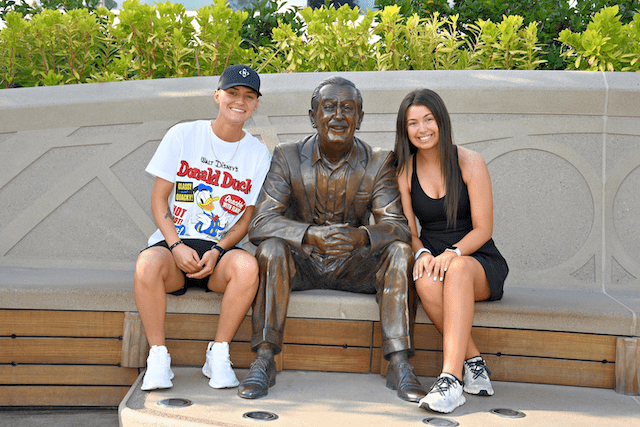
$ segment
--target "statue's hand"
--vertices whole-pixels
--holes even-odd
[[[340,257],[346,256],[355,249],[367,244],[368,238],[366,231],[361,229],[352,227],[347,224],[332,224],[325,226],[315,226],[309,227],[305,236],[305,243],[311,244],[317,248],[320,253],[324,253],[331,256]]]

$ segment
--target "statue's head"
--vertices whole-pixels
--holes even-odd
[[[364,113],[362,109],[362,98],[360,92],[352,82],[341,77],[332,77],[320,83],[313,92],[309,114],[312,126],[317,129],[320,147],[324,153],[332,157],[346,155],[352,146],[355,131],[359,129]]]

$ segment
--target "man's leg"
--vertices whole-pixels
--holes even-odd
[[[387,374],[387,387],[397,391],[398,395],[401,399],[416,402],[426,395],[426,391],[415,376],[413,368],[408,359],[413,355],[412,342],[412,332],[416,309],[416,302],[410,279],[413,266],[413,252],[408,244],[401,242],[395,242],[386,247],[382,255],[378,271],[382,274],[380,287],[378,291],[377,297],[380,308],[380,316],[382,336],[382,349],[384,355],[390,362]]]
[[[291,285],[291,278],[295,275],[296,269],[289,245],[281,239],[273,238],[260,243],[255,253],[259,268],[259,286],[253,306],[252,319],[252,349],[257,352],[257,356],[239,387],[238,394],[241,398],[254,399],[268,395],[268,388],[275,385],[276,370],[274,356],[280,352],[282,348],[283,335]]]

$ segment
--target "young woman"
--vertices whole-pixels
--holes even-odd
[[[234,65],[227,68],[220,78],[213,98],[220,108],[216,120],[201,120],[177,124],[167,132],[145,171],[156,177],[151,197],[151,206],[158,229],[148,240],[148,247],[141,252],[137,261],[134,279],[135,299],[150,347],[146,370],[141,390],[172,388],[173,373],[170,368],[171,358],[165,344],[164,326],[166,307],[166,293],[181,295],[190,287],[198,287],[223,294],[219,322],[214,341],[209,343],[202,371],[213,388],[237,387],[238,381],[230,363],[229,344],[252,303],[258,288],[258,264],[254,256],[236,247],[247,232],[257,197],[269,168],[271,156],[268,148],[242,127],[258,107],[260,80],[255,70],[243,65]]]
[[[448,414],[466,401],[462,392],[481,395],[493,395],[493,390],[488,376],[489,372],[471,336],[475,301],[497,300],[502,297],[504,281],[508,273],[508,266],[491,239],[493,226],[493,208],[491,182],[486,164],[478,153],[453,145],[450,118],[442,99],[433,90],[421,89],[409,93],[400,105],[397,120],[395,151],[398,162],[398,180],[403,208],[412,232],[412,245],[415,255],[413,275],[417,291],[424,309],[435,326],[443,335],[443,363],[442,372],[426,396],[420,400],[420,407]],[[422,228],[419,234],[415,217]]]

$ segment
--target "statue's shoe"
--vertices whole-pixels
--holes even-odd
[[[239,397],[247,399],[255,399],[267,396],[269,387],[275,385],[276,379],[276,370],[275,361],[263,358],[256,358],[252,363],[248,372],[239,385],[238,394]]]
[[[408,363],[400,363],[396,365],[390,364],[386,376],[386,386],[392,390],[397,390],[398,397],[404,400],[412,402],[419,402],[427,393],[423,386],[420,383],[414,373],[414,369],[412,365]]]

